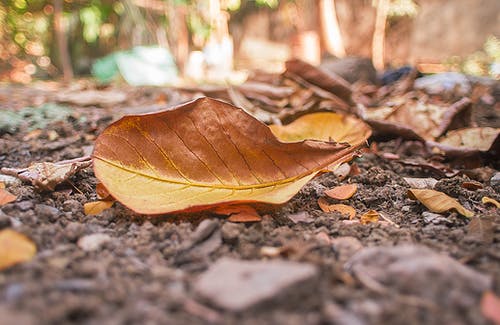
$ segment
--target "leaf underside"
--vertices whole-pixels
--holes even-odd
[[[168,111],[145,115],[127,116],[112,124],[97,138],[93,155],[94,169],[96,176],[116,199],[136,212],[146,214],[157,214],[188,210],[201,206],[206,207],[227,202],[263,202],[277,204],[285,202],[298,192],[302,186],[326,166],[339,164],[352,159],[356,147],[332,142],[312,141],[308,140],[294,143],[281,143],[272,133],[268,127],[243,111],[231,105],[209,98],[200,98]]]

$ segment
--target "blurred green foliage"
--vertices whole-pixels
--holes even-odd
[[[153,0],[149,1],[137,0],[61,0],[63,4],[63,20],[69,44],[69,52],[76,75],[89,73],[92,60],[118,50],[126,50],[138,45],[162,44],[159,39],[168,39],[169,19],[168,11],[181,7],[187,8],[186,23],[190,33],[202,39],[207,39],[212,31],[212,27],[206,15],[208,0]],[[34,78],[46,78],[55,77],[60,74],[58,54],[54,30],[54,0],[3,0],[0,4],[0,80],[8,80],[20,82],[28,82]],[[276,8],[280,0],[220,0],[221,9],[232,13],[248,7],[261,7]]]

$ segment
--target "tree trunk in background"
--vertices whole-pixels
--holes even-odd
[[[63,15],[63,5],[62,0],[54,0],[54,25],[55,33],[59,55],[60,62],[62,67],[63,75],[63,79],[66,83],[70,81],[73,77],[73,71],[68,50],[68,42],[62,15]]]
[[[388,11],[389,5],[389,0],[378,0],[377,3],[376,15],[375,26],[372,43],[372,60],[374,67],[378,70],[382,70],[384,67],[384,53],[385,31]]]
[[[175,58],[178,67],[180,71],[183,71],[189,52],[189,36],[186,19],[187,11],[187,7],[182,4],[176,4],[173,2],[168,2],[168,5],[166,9],[165,15],[168,19],[169,23],[168,38],[170,42],[170,48]]]
[[[319,5],[320,16],[321,32],[325,49],[331,54],[339,58],[344,57],[346,53],[340,29],[337,17],[335,5],[335,0],[320,0]]]

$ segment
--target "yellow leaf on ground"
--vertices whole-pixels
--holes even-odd
[[[486,197],[486,196],[482,198],[482,202],[483,204],[487,204],[487,203],[495,205],[498,208],[500,208],[500,203],[494,199],[489,197]]]
[[[379,221],[380,217],[380,216],[378,212],[374,210],[369,210],[361,216],[360,221],[361,224],[375,223]]]
[[[100,201],[89,202],[84,204],[84,211],[85,215],[96,215],[107,209],[111,208],[112,204],[113,205],[114,201],[104,200]]]
[[[329,112],[322,112],[304,115],[291,123],[283,126],[279,125],[271,125],[270,128],[273,133],[280,141],[287,142],[296,142],[308,139],[324,141],[346,142],[352,145],[360,145],[364,144],[371,134],[371,128],[362,121],[352,116]]]
[[[17,198],[18,197],[14,195],[9,192],[3,188],[0,188],[0,206],[15,201]]]
[[[25,262],[31,260],[36,253],[36,247],[34,243],[28,238],[22,234],[10,229],[5,229],[0,231],[0,271],[15,265],[19,263]]]
[[[262,202],[274,204],[284,203],[297,193],[302,186],[327,166],[340,164],[352,159],[357,146],[309,140],[297,143],[282,143],[274,136],[268,127],[240,109],[226,103],[208,98],[200,98],[171,110],[158,113],[125,117],[112,124],[97,138],[92,158],[95,175],[104,185],[112,196],[136,212],[146,214],[156,214],[210,208],[215,205],[244,202]]]
[[[472,217],[474,213],[464,208],[458,201],[444,193],[438,191],[426,189],[409,189],[408,192],[408,196],[412,199],[417,199],[432,212],[441,213],[454,209],[459,213],[467,217]]]
[[[335,188],[324,191],[325,194],[330,197],[334,199],[341,200],[346,200],[350,198],[356,193],[357,189],[357,185],[355,184],[345,184],[347,185],[343,185],[335,187]]]

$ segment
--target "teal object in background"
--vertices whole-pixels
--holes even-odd
[[[138,46],[128,51],[119,51],[97,60],[92,64],[92,75],[101,82],[106,83],[110,82],[120,74],[128,84],[135,86],[145,86],[149,85],[156,86],[174,84],[178,78],[178,70],[173,57],[169,51],[165,48],[157,46]]]

